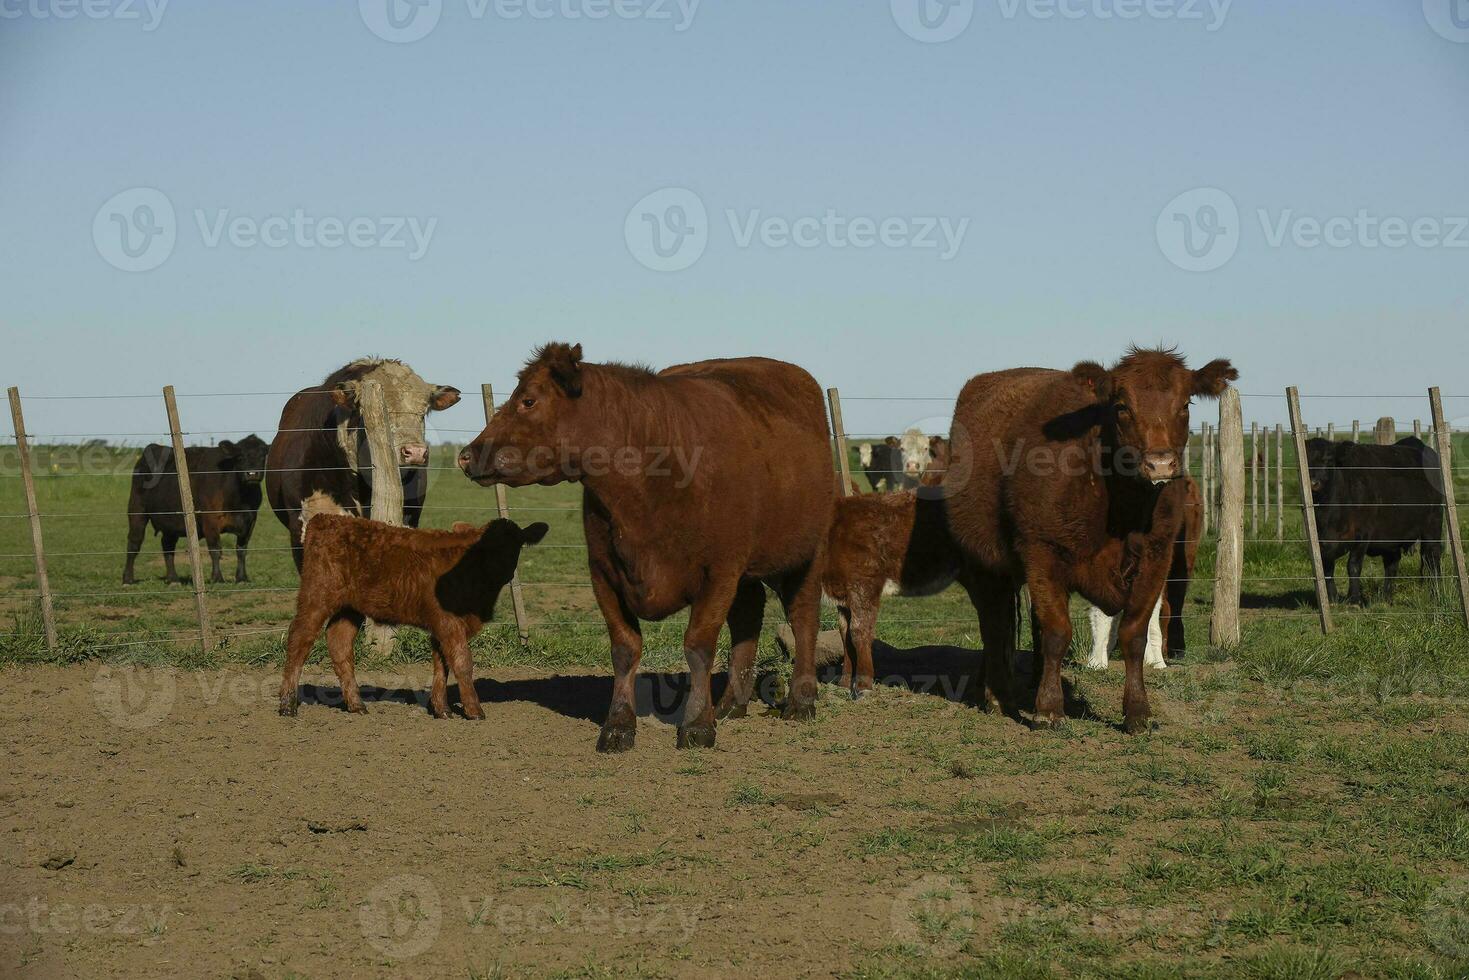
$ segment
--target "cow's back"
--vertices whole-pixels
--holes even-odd
[[[323,385],[300,390],[283,407],[277,433],[270,446],[266,468],[266,495],[277,517],[296,535],[298,524],[292,524],[303,502],[314,491],[325,492],[340,505],[353,509],[359,495],[356,476],[348,467],[348,460],[338,441],[333,419],[334,403],[329,389]]]

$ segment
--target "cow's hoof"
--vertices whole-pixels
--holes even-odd
[[[363,715],[367,714],[368,710],[365,704],[360,703],[355,705],[349,705],[347,709],[349,713]]]
[[[236,584],[245,584],[251,581],[248,576],[242,577],[237,576],[235,580]]]
[[[631,750],[635,743],[636,729],[631,727],[627,728],[613,728],[603,726],[597,744],[597,751],[603,753],[618,753]]]
[[[716,709],[715,716],[718,720],[746,718],[748,711],[748,707],[747,703],[737,703],[731,702],[727,704],[721,703]]]
[[[282,699],[279,708],[279,715],[283,717],[296,717],[298,711],[299,701],[295,699]]]
[[[472,721],[484,721],[485,716],[482,710],[473,713],[465,712],[465,719]]]
[[[1140,718],[1129,718],[1125,719],[1123,727],[1124,732],[1131,735],[1141,734],[1158,730],[1157,721],[1145,716]]]
[[[793,700],[788,702],[782,712],[781,717],[785,720],[803,722],[815,720],[816,708],[814,701],[797,701]]]
[[[857,688],[851,691],[851,696],[853,700],[859,701],[871,697],[873,689],[869,688]]]
[[[1032,719],[1031,726],[1032,730],[1039,731],[1060,731],[1064,729],[1065,725],[1065,719],[1061,717],[1049,716],[1037,716]]]
[[[449,711],[445,708],[431,708],[431,712],[433,717],[438,720],[447,720],[450,716]]]
[[[711,748],[715,745],[716,735],[714,726],[706,726],[692,725],[690,726],[680,726],[677,735],[677,745],[678,749],[697,748]]]

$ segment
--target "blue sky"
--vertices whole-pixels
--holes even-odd
[[[919,0],[824,4],[782,0],[462,0],[168,4],[98,0],[72,18],[81,0],[0,0],[1,381],[37,394],[292,391],[362,352],[402,356],[433,382],[506,387],[531,346],[548,339],[582,341],[590,358],[665,363],[754,352],[795,361],[844,393],[850,431],[884,430],[947,416],[948,401],[970,375],[1003,367],[1115,358],[1128,343],[1175,342],[1195,362],[1229,355],[1243,373],[1247,418],[1280,421],[1287,383],[1311,393],[1412,394],[1432,384],[1469,396],[1469,229],[1469,1],[1241,0],[961,0],[952,9],[927,0],[928,22],[963,31],[939,44],[909,36]],[[141,400],[28,402],[36,433],[157,430],[162,405]],[[185,400],[186,428],[272,431],[281,397]],[[1310,421],[1426,415],[1426,399],[1308,401]],[[693,262],[675,272],[652,269],[639,231],[669,235],[696,220]],[[163,214],[136,210],[161,194],[175,215],[166,254],[149,271],[127,271],[120,234],[150,249]],[[481,424],[475,397],[438,420],[443,431]],[[386,2],[417,41],[387,41]],[[1408,230],[1398,248],[1372,244],[1395,220]],[[1313,245],[1312,224],[1333,220],[1337,245]],[[919,396],[931,402],[860,402],[862,396]],[[668,210],[693,196],[705,215]],[[1469,397],[1447,405],[1469,425]],[[1202,259],[1178,251],[1185,232]]]

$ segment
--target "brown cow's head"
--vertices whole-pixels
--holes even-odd
[[[1188,369],[1183,359],[1171,349],[1145,350],[1134,347],[1110,370],[1088,360],[1074,366],[1072,376],[1095,393],[1098,403],[1108,409],[1102,424],[1116,454],[1119,469],[1158,484],[1184,476],[1183,453],[1189,434],[1189,407],[1192,397],[1218,397],[1239,374],[1226,359],[1217,359],[1197,370]]]
[[[469,478],[482,486],[498,483],[514,486],[536,484],[551,485],[573,478],[567,464],[574,465],[571,431],[580,410],[582,391],[582,346],[551,342],[538,350],[519,375],[518,383],[510,399],[498,408],[486,429],[459,454],[458,464]]]

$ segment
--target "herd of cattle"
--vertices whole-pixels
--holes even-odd
[[[458,457],[458,467],[479,486],[582,483],[583,524],[592,589],[608,630],[615,683],[599,750],[631,749],[636,735],[635,679],[643,647],[640,623],[690,609],[684,641],[691,679],[678,745],[713,745],[717,718],[743,717],[750,701],[767,587],[779,598],[794,635],[794,670],[784,717],[802,719],[815,713],[815,641],[822,595],[836,605],[846,659],[842,682],[858,697],[873,687],[872,643],[883,594],[929,595],[958,581],[979,613],[978,697],[986,708],[1021,717],[1010,675],[1025,586],[1040,672],[1032,723],[1053,726],[1063,721],[1060,665],[1073,640],[1069,600],[1076,593],[1094,605],[1091,666],[1105,667],[1110,644],[1125,657],[1124,728],[1135,733],[1151,723],[1142,668],[1183,652],[1182,611],[1201,531],[1202,499],[1184,464],[1192,398],[1218,396],[1239,374],[1225,359],[1191,370],[1175,351],[1131,349],[1111,368],[1085,361],[1068,371],[1025,368],[977,375],[960,392],[948,438],[910,432],[858,450],[872,494],[833,493],[827,421],[819,387],[808,373],[792,364],[756,357],[699,362],[662,369],[583,361],[581,346],[552,343],[534,352],[510,398]],[[287,530],[301,581],[281,687],[281,713],[295,715],[301,667],[323,627],[348,710],[364,711],[352,670],[352,642],[365,619],[422,627],[433,635],[433,714],[447,717],[447,671],[454,671],[465,716],[479,718],[467,642],[489,618],[524,545],[537,543],[548,529],[500,520],[443,531],[417,530],[427,491],[425,417],[460,400],[457,388],[427,383],[399,360],[356,360],[288,400],[272,444],[256,437],[186,450],[199,523],[220,582],[220,535],[236,537],[236,581],[246,581],[246,552],[263,492]],[[1307,453],[1326,567],[1348,554],[1352,601],[1363,601],[1359,575],[1365,556],[1383,557],[1389,594],[1402,554],[1420,547],[1426,575],[1437,577],[1444,506],[1436,453],[1414,438],[1386,447],[1311,440]],[[173,552],[184,531],[173,453],[157,445],[146,447],[132,475],[126,584],[149,522],[161,536],[169,580],[176,580]],[[403,529],[366,521],[373,478],[359,398],[367,381],[379,382],[386,398],[405,500]],[[726,624],[731,636],[729,680],[717,704],[709,687],[716,643]]]

